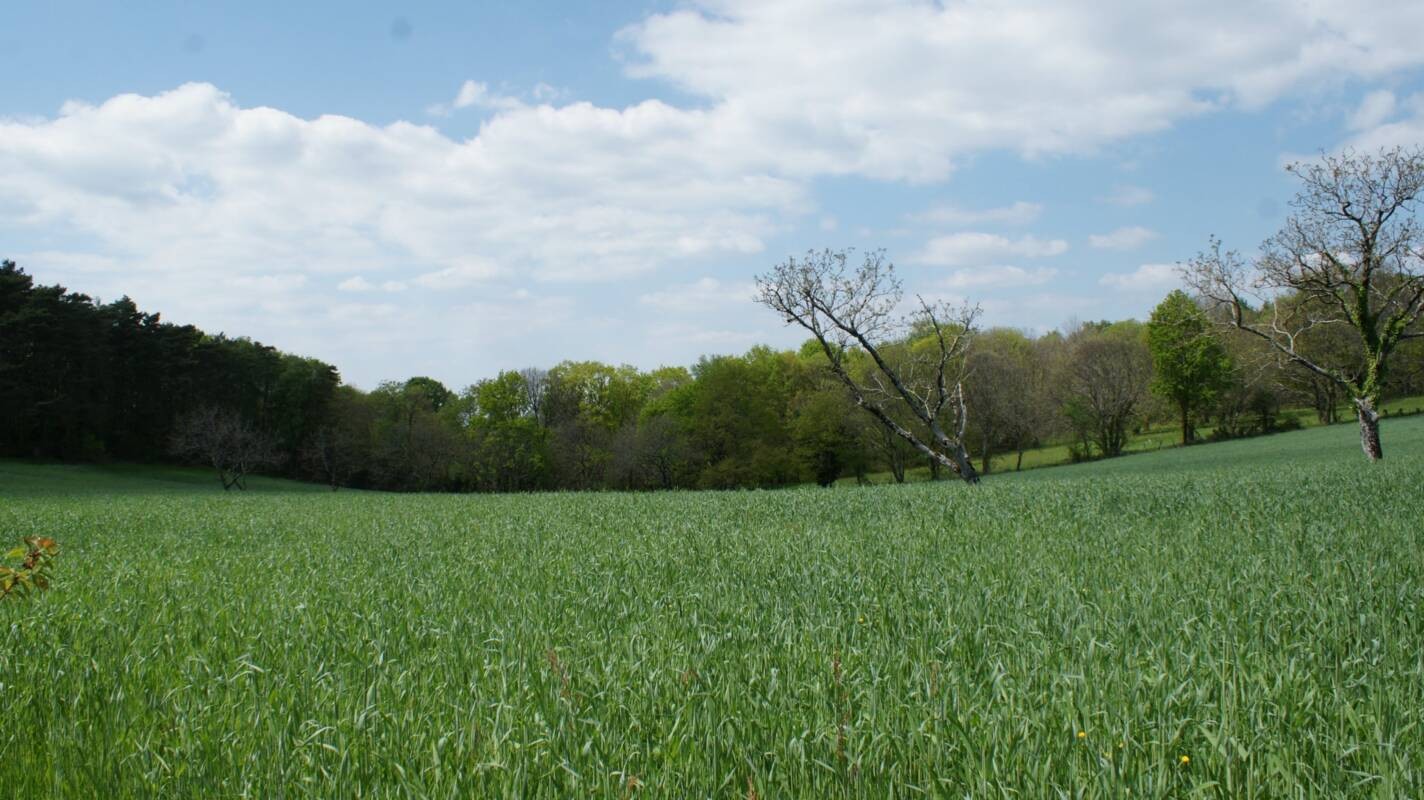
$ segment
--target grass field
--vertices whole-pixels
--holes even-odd
[[[1072,461],[1069,442],[1059,441],[1026,450],[1020,465],[1017,453],[1002,453],[991,457],[991,473],[1014,471],[1018,468],[1027,470],[1065,465]],[[1146,429],[1130,436],[1125,450],[1125,454],[1138,454],[1179,447],[1181,443],[1181,427],[1173,422],[1156,422]],[[1424,413],[1424,396],[1408,396],[1389,400],[1380,405],[1380,411],[1387,416],[1408,416]],[[1281,410],[1279,417],[1295,419],[1302,428],[1318,428],[1321,424],[1314,410],[1304,408],[1290,408]],[[927,467],[917,466],[906,470],[906,481],[927,481],[931,476]],[[893,482],[893,475],[887,471],[866,475],[868,482],[877,484]],[[1353,410],[1342,406],[1338,425],[1356,426]],[[1205,423],[1197,427],[1197,435],[1202,440],[1207,440],[1215,429],[1215,424]],[[844,477],[837,482],[841,485],[856,485],[859,479],[853,477]],[[981,461],[976,457],[974,461],[976,467],[980,467]]]
[[[1350,425],[990,478],[975,490],[952,483],[774,492],[451,497],[305,492],[275,481],[257,493],[225,495],[188,474],[0,464],[0,531],[55,536],[63,546],[54,588],[40,598],[2,604],[0,794],[17,797],[1022,797],[1424,797],[1424,417],[1384,422],[1385,463],[1367,466]]]

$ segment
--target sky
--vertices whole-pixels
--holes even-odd
[[[252,339],[333,363],[357,387],[428,374],[457,389],[503,370],[588,359],[648,368],[766,345],[793,347],[804,337],[752,300],[755,275],[814,248],[884,249],[909,293],[982,305],[986,324],[1050,331],[1072,320],[1142,317],[1178,282],[1173,267],[1203,248],[1212,234],[1248,254],[1284,222],[1295,186],[1284,165],[1328,151],[1424,143],[1424,4],[1414,0],[1194,0],[693,0],[689,2],[258,2],[0,2],[6,77],[0,77],[0,252],[34,276],[108,301],[125,295],[167,320]]]

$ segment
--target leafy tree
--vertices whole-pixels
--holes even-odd
[[[805,373],[793,353],[778,353],[764,347],[756,347],[743,356],[720,356],[701,359],[693,370],[694,381],[672,399],[694,447],[706,459],[698,483],[705,488],[728,488],[783,485],[797,482],[802,472],[795,456],[790,430],[791,402]]]
[[[1124,449],[1148,392],[1148,385],[1151,378],[1151,357],[1139,331],[1134,326],[1118,324],[1105,329],[1087,325],[1069,337],[1065,353],[1066,359],[1059,367],[1060,402],[1063,412],[1084,444],[1093,447],[1104,457],[1118,456]]]
[[[333,491],[352,483],[354,478],[368,468],[371,456],[370,445],[374,417],[372,405],[366,396],[352,387],[341,386],[334,391],[331,401],[326,405],[324,418],[303,445],[300,458],[311,474],[326,482]]]
[[[1153,309],[1147,327],[1147,341],[1154,367],[1151,389],[1175,405],[1179,413],[1183,445],[1195,442],[1194,414],[1210,406],[1221,391],[1229,385],[1232,367],[1226,348],[1212,333],[1210,320],[1190,297],[1180,290],[1173,290]]]
[[[495,378],[482,381],[470,389],[474,399],[468,422],[470,434],[476,445],[474,475],[476,488],[491,491],[527,491],[545,486],[549,466],[548,431],[538,423],[525,372],[504,371]]]
[[[994,329],[980,334],[968,358],[969,379],[966,384],[965,397],[970,419],[967,437],[978,446],[981,462],[980,472],[989,473],[993,453],[1003,450],[1019,452],[1021,466],[1022,452],[1044,434],[1046,429],[1043,394],[1047,391],[1045,371],[1032,341],[1021,332],[1008,329]]]
[[[791,435],[794,442],[796,456],[801,462],[805,471],[822,487],[831,486],[846,471],[857,467],[857,433],[851,420],[854,408],[838,385],[814,386],[797,394],[792,403]]]
[[[1424,230],[1417,216],[1419,195],[1424,189],[1424,151],[1395,148],[1368,155],[1350,151],[1287,167],[1303,184],[1292,202],[1293,212],[1282,229],[1265,242],[1262,256],[1250,270],[1238,254],[1223,250],[1216,239],[1183,269],[1195,291],[1225,309],[1233,327],[1268,343],[1284,359],[1342,387],[1355,406],[1364,454],[1373,462],[1383,457],[1379,434],[1379,407],[1392,355],[1403,341],[1424,336],[1417,324],[1424,313]],[[1302,335],[1326,326],[1346,327],[1359,341],[1361,361],[1358,371],[1349,371],[1322,363],[1300,347]],[[1302,302],[1275,305],[1268,319],[1252,318],[1249,300],[1254,296],[1262,305],[1279,293],[1295,294]]]

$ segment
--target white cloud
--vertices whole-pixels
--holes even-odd
[[[740,304],[750,305],[755,295],[755,288],[751,283],[726,282],[710,277],[705,277],[690,284],[681,285],[642,294],[638,299],[640,304],[664,311],[681,313],[694,312],[716,311],[729,305]]]
[[[263,294],[284,294],[301,288],[307,284],[307,276],[300,274],[282,274],[278,275],[257,275],[228,277],[224,281],[228,286],[251,290]]]
[[[1007,149],[1027,154],[1082,152],[1132,136],[1164,130],[1185,118],[1229,108],[1258,109],[1288,93],[1381,76],[1424,63],[1416,32],[1424,27],[1424,5],[1412,0],[1380,0],[1365,13],[1347,3],[1287,0],[1144,3],[1134,0],[1025,0],[1013,4],[795,0],[704,0],[668,13],[654,15],[622,32],[631,75],[661,79],[712,101],[709,122],[740,139],[749,157],[779,153],[792,174],[853,174],[918,181],[943,179],[960,156],[977,151]]]
[[[531,92],[533,99],[539,102],[544,103],[552,102],[565,99],[569,94],[568,90],[556,87],[544,82],[540,82],[535,85]]]
[[[1394,114],[1396,107],[1396,98],[1393,92],[1386,90],[1377,90],[1369,93],[1363,98],[1360,104],[1347,121],[1347,125],[1351,130],[1358,131],[1378,127]]]
[[[456,265],[417,276],[414,281],[417,285],[431,289],[459,289],[486,282],[502,273],[497,265],[483,261],[466,261]]]
[[[57,271],[65,273],[82,275],[112,273],[123,269],[123,262],[101,254],[45,250],[20,253],[10,256],[18,265],[32,273],[39,271]],[[80,291],[86,291],[81,287],[73,287]]]
[[[1395,146],[1410,148],[1424,146],[1424,92],[1410,96],[1404,101],[1391,104],[1387,113],[1377,113],[1378,108],[1360,116],[1359,122],[1369,121],[1376,123],[1371,126],[1362,126],[1344,144],[1367,152]],[[1370,104],[1368,97],[1359,110],[1365,111]],[[1389,117],[1402,114],[1398,119],[1389,122]]]
[[[1068,243],[1061,239],[1044,240],[1033,236],[1010,239],[1001,235],[979,232],[964,232],[931,238],[911,260],[923,264],[950,266],[967,266],[994,262],[999,259],[1017,257],[1035,258],[1056,256],[1068,251]]]
[[[667,324],[652,326],[649,330],[649,335],[658,342],[664,343],[671,342],[693,346],[705,354],[709,349],[719,352],[740,352],[765,341],[763,332],[754,330],[718,329],[675,322]]]
[[[514,97],[493,93],[485,83],[467,79],[461,86],[453,100],[447,104],[436,104],[428,107],[427,112],[434,116],[447,117],[452,111],[472,107],[476,107],[488,110],[510,110],[523,107],[524,103]],[[551,93],[552,88],[542,83],[535,87],[534,95],[536,99],[552,99],[555,95]]]
[[[354,276],[339,283],[337,287],[338,291],[358,293],[372,291],[377,287],[361,276]]]
[[[384,314],[392,344],[415,342],[445,362],[469,349],[446,328],[450,316],[423,306],[462,291],[495,297],[515,282],[610,281],[755,256],[793,223],[822,217],[811,196],[820,179],[848,176],[926,183],[944,180],[963,159],[992,150],[1034,155],[1088,152],[1204,114],[1260,106],[1295,93],[1382,77],[1423,64],[1424,5],[1414,0],[1379,0],[1368,12],[1323,0],[1208,1],[1168,6],[1125,0],[1025,0],[1016,4],[871,0],[692,0],[669,13],[652,15],[619,35],[630,73],[681,88],[695,99],[681,106],[653,99],[614,109],[570,101],[546,86],[512,98],[476,81],[464,84],[441,108],[482,108],[489,112],[474,137],[455,139],[428,125],[399,122],[382,126],[340,116],[301,117],[269,107],[243,107],[215,86],[193,83],[154,96],[120,95],[96,104],[70,102],[53,118],[0,120],[0,213],[11,226],[42,241],[61,276],[87,268],[85,292],[124,293],[172,318],[244,332],[283,331],[339,363],[364,362],[362,314]],[[930,241],[920,256],[948,267],[1014,263],[1067,251],[1067,242],[967,232]],[[1421,139],[1418,113],[1359,132],[1358,141]],[[333,304],[335,279],[348,291],[411,286],[388,304]],[[1026,205],[1012,213],[942,224],[1011,224],[1032,216]],[[1124,186],[1111,198],[1128,205],[1151,200],[1148,190]],[[289,309],[308,302],[312,314],[277,316],[278,299]],[[594,311],[568,301],[585,318]]]
[[[1111,273],[1103,276],[1099,281],[1101,285],[1128,292],[1147,292],[1166,291],[1181,286],[1181,281],[1176,264],[1143,264],[1133,271],[1126,273]]]
[[[1015,288],[1042,284],[1048,282],[1058,275],[1058,270],[1053,268],[1042,268],[1031,270],[1009,265],[1001,265],[956,270],[940,284],[950,289],[985,288]]]
[[[1043,209],[1041,204],[1022,201],[1018,201],[1008,206],[984,209],[966,209],[949,206],[936,207],[912,216],[913,221],[953,226],[970,226],[990,224],[1021,225],[1031,223],[1039,217]]]
[[[1155,198],[1154,192],[1144,187],[1128,185],[1116,186],[1110,194],[1103,198],[1104,202],[1114,205],[1126,207],[1134,207],[1151,203]]]
[[[559,108],[544,106],[501,111],[471,140],[453,141],[432,128],[400,122],[382,128],[334,115],[307,120],[268,108],[242,108],[210,84],[191,84],[156,96],[120,95],[98,106],[70,103],[55,120],[0,121],[0,173],[7,176],[7,194],[29,206],[28,224],[93,238],[105,254],[153,270],[225,275],[277,263],[305,272],[332,272],[404,262],[437,274],[472,278],[471,257],[543,279],[616,279],[687,258],[759,252],[776,216],[805,207],[805,190],[792,181],[692,156],[700,129],[697,115],[651,101],[618,112],[581,103]]]
[[[1119,228],[1109,233],[1089,236],[1089,242],[1092,248],[1125,251],[1136,249],[1157,237],[1157,233],[1147,228],[1139,226],[1131,226]]]

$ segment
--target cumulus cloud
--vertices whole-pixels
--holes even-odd
[[[638,299],[641,304],[664,311],[677,312],[692,312],[715,311],[728,305],[750,304],[756,293],[754,284],[743,282],[726,282],[708,276],[689,284],[674,286],[640,295]]]
[[[122,95],[96,106],[70,102],[54,120],[0,121],[0,169],[7,177],[7,194],[28,208],[24,221],[94,238],[109,252],[151,269],[224,272],[258,269],[277,262],[303,272],[347,271],[354,266],[415,263],[467,279],[496,270],[469,266],[471,252],[488,262],[520,266],[535,278],[609,279],[643,272],[685,257],[759,251],[773,215],[804,204],[804,189],[776,176],[733,170],[695,156],[685,144],[699,135],[693,116],[652,100],[620,111],[580,104],[521,108],[500,113],[473,140],[455,141],[428,127],[399,122],[382,128],[340,116],[304,119],[270,108],[243,108],[211,84],[191,84],[153,97]]]
[[[710,99],[719,124],[759,134],[745,141],[749,153],[782,151],[788,169],[804,174],[847,173],[915,181],[943,179],[965,152],[1006,148],[1030,155],[1086,151],[1123,138],[1162,130],[1185,118],[1228,108],[1259,108],[1300,87],[1378,76],[1424,63],[1415,32],[1424,27],[1424,6],[1412,0],[1383,0],[1363,14],[1346,3],[1214,0],[1166,5],[1124,0],[1027,0],[1012,5],[851,0],[828,5],[820,0],[704,0],[672,12],[654,15],[622,32],[631,75],[668,80],[686,91]]]
[[[1157,232],[1139,225],[1119,228],[1107,234],[1089,235],[1089,242],[1092,248],[1125,251],[1136,249],[1157,237]]]
[[[1142,264],[1135,271],[1124,273],[1110,273],[1103,276],[1099,281],[1101,285],[1128,292],[1147,292],[1166,291],[1180,286],[1181,282],[1177,266],[1173,264]]]
[[[1403,101],[1391,101],[1387,103],[1377,100],[1372,103],[1368,96],[1352,119],[1352,123],[1359,124],[1357,129],[1344,145],[1365,151],[1397,146],[1409,148],[1424,145],[1424,93],[1411,95]]]
[[[281,294],[306,286],[307,276],[299,274],[284,274],[282,275],[268,275],[236,276],[228,278],[224,281],[228,286],[249,289],[265,294],[270,293]]]
[[[467,80],[461,86],[453,100],[448,103],[436,104],[427,108],[427,112],[434,116],[447,116],[455,110],[476,107],[488,110],[510,110],[523,107],[524,103],[517,98],[492,92],[486,83]],[[556,96],[547,85],[542,83],[535,87],[534,95],[536,99],[551,99]]]
[[[1046,283],[1058,275],[1058,270],[1053,268],[1041,268],[1030,270],[1010,265],[1001,265],[956,270],[942,282],[943,286],[953,289],[978,288],[1001,288],[1024,287]]]
[[[1393,92],[1386,90],[1376,90],[1367,94],[1347,121],[1348,126],[1353,130],[1359,131],[1376,127],[1383,123],[1394,114],[1396,107],[1396,98]]]
[[[422,287],[433,289],[461,289],[482,283],[502,274],[502,270],[496,265],[490,262],[475,260],[471,261],[467,260],[450,267],[422,274],[414,278],[414,283]]]
[[[931,238],[911,259],[916,262],[930,265],[951,266],[960,266],[992,263],[1000,259],[1016,257],[1037,258],[1061,255],[1069,249],[1067,241],[1060,239],[1043,240],[1033,236],[1024,236],[1017,239],[1011,239],[1002,235],[980,232],[964,232]]]
[[[1009,225],[1021,225],[1031,223],[1039,217],[1043,209],[1042,204],[1023,201],[1018,201],[1007,206],[983,209],[967,209],[951,206],[939,206],[912,216],[913,221],[954,227],[998,224]]]
[[[358,293],[372,291],[377,287],[362,276],[354,276],[340,282],[337,286],[338,291]]]
[[[682,90],[693,99],[681,105],[654,99],[614,108],[573,100],[546,86],[513,97],[477,81],[464,82],[440,109],[479,108],[489,112],[474,137],[454,139],[432,126],[401,121],[383,126],[333,114],[306,119],[276,108],[242,105],[213,85],[195,83],[150,96],[124,94],[95,103],[69,102],[52,118],[0,120],[0,214],[17,230],[41,232],[50,264],[114,277],[84,286],[91,292],[124,293],[171,316],[241,331],[290,331],[286,346],[323,341],[314,353],[349,363],[359,351],[362,315],[388,322],[390,342],[415,341],[432,352],[463,353],[464,346],[431,347],[451,318],[424,305],[442,291],[505,297],[512,283],[614,281],[753,256],[795,222],[824,216],[811,194],[820,179],[841,176],[923,183],[945,180],[964,159],[989,150],[1038,155],[1088,152],[1204,114],[1262,105],[1334,82],[1369,81],[1424,63],[1415,32],[1424,28],[1424,5],[1412,0],[1379,0],[1368,12],[1320,0],[1213,0],[1164,6],[1127,0],[1028,0],[1012,5],[959,2],[692,0],[626,28],[617,39],[628,74]],[[1064,253],[1067,242],[966,231],[930,240],[919,255],[927,263],[958,267],[1012,263]],[[1382,95],[1357,114],[1360,143],[1418,138],[1420,115],[1398,98],[1391,112]],[[939,224],[970,227],[1030,222],[1038,210],[1027,202],[981,212],[945,209]],[[1146,189],[1125,186],[1111,200],[1130,206],[1152,199]],[[347,292],[386,290],[389,303],[352,304]],[[534,324],[527,315],[505,320],[500,333]],[[565,316],[595,312],[571,300]],[[503,306],[465,310],[499,315]],[[270,313],[280,298],[288,316]]]

